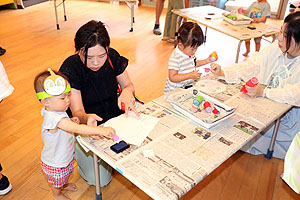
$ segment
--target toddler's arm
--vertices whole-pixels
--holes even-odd
[[[266,16],[263,16],[259,18],[253,18],[254,22],[258,23],[261,22],[265,22],[267,18]]]
[[[201,60],[197,60],[196,68],[197,67],[199,67],[210,63],[214,62],[218,60],[218,56],[216,54],[216,58],[215,56],[214,61],[211,60],[211,56],[212,56],[211,54],[208,58]]]
[[[243,14],[245,15],[249,13],[248,9],[243,9],[241,6],[238,10],[238,13]]]
[[[168,72],[169,70],[169,77],[170,81],[174,82],[175,83],[184,81],[190,79],[194,79],[192,80],[198,81],[200,79],[201,75],[202,74],[197,71],[199,70],[196,70],[192,72],[184,74],[178,74],[178,71],[177,70],[173,70],[169,69]]]
[[[59,122],[57,127],[65,131],[73,133],[77,133],[85,135],[95,135],[104,136],[110,138],[111,138],[115,135],[115,131],[113,128],[109,127],[98,127],[90,126],[82,124],[77,124],[73,122],[70,120],[64,118]]]

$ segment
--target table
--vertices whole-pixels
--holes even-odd
[[[133,146],[121,153],[117,154],[110,150],[110,147],[114,142],[110,140],[95,140],[85,137],[81,138],[81,142],[89,149],[94,152],[94,159],[96,182],[96,199],[102,199],[99,176],[98,157],[106,162],[147,194],[153,199],[166,200],[178,199],[186,193],[231,156],[261,131],[289,110],[291,106],[274,102],[265,98],[251,98],[239,92],[241,86],[226,84],[226,90],[220,93],[210,94],[209,95],[231,106],[237,106],[235,115],[216,126],[210,129],[205,129],[174,110],[168,101],[166,95],[158,98],[138,108],[139,112],[160,118],[159,122],[140,147]],[[146,150],[153,150],[154,156],[146,158],[142,152]]]
[[[131,13],[131,27],[129,31],[132,32],[133,32],[133,23],[135,22],[134,15],[134,5],[136,5],[138,1],[139,0],[116,0],[118,2],[125,2],[129,9],[130,9]],[[61,5],[63,5],[64,17],[64,21],[67,21],[67,19],[65,5],[65,0],[62,0],[58,5],[56,1],[57,0],[54,0],[54,4],[55,12],[56,22],[57,30],[61,29],[60,28],[58,21],[57,10],[57,8]],[[115,0],[113,0],[111,0],[113,1]]]
[[[256,28],[255,30],[251,30],[246,27],[249,25],[233,25],[227,22],[223,21],[222,17],[222,13],[227,11],[211,6],[203,6],[197,7],[182,9],[174,10],[172,12],[179,16],[195,22],[206,27],[205,32],[205,42],[206,40],[207,27],[239,40],[239,45],[238,43],[236,58],[235,62],[237,63],[238,61],[241,43],[245,40],[263,36],[267,37],[272,36],[273,38],[272,43],[275,39],[275,35],[279,33],[280,28],[274,27],[264,23],[252,23]],[[176,30],[178,30],[180,19],[179,17]],[[208,15],[208,13],[214,13],[214,15]],[[211,19],[206,19],[207,16]]]

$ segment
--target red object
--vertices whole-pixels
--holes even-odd
[[[122,101],[121,103],[121,110],[124,111],[125,111],[125,105]]]
[[[206,112],[209,113],[213,110],[212,109],[211,105],[207,100],[203,105]]]
[[[241,92],[246,93],[246,95],[248,91],[247,91],[245,86],[252,87],[256,86],[258,82],[258,79],[255,77],[253,77],[247,81],[245,85],[244,84],[240,91]]]
[[[217,114],[218,112],[218,111],[215,106],[212,111],[213,114]]]
[[[190,107],[190,111],[196,113],[198,110],[198,106],[197,106],[193,104],[191,108]]]

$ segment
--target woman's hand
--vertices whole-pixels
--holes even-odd
[[[103,121],[101,120],[103,119],[95,114],[87,114],[87,125],[92,126],[97,126],[97,122],[99,121]]]
[[[131,90],[126,88],[122,90],[121,94],[118,99],[118,106],[120,109],[125,111],[125,116],[128,117],[128,111],[130,110],[134,112],[137,116],[138,117],[139,117],[139,113],[137,111],[135,107],[135,99],[133,94]],[[123,105],[123,109],[122,108],[122,103]]]
[[[224,71],[222,70],[220,65],[215,63],[211,63],[210,67],[211,65],[211,70],[212,74],[216,77],[224,77]]]
[[[70,120],[75,123],[80,124],[80,121],[78,117],[72,117]]]
[[[247,93],[249,96],[254,98],[257,97],[263,96],[264,88],[262,88],[260,84],[255,85],[257,86],[251,87],[250,87],[246,85],[246,90],[248,91]]]

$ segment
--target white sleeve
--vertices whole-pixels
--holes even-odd
[[[286,103],[290,105],[296,106],[300,106],[300,82],[296,84],[287,84],[282,88],[275,88],[265,89],[265,96],[270,99],[280,103]]]
[[[261,66],[263,62],[261,58],[262,58],[261,53],[253,53],[251,57],[245,61],[241,63],[236,63],[230,66],[231,67],[226,67],[223,69],[225,76],[225,78],[226,82],[231,83],[239,83],[241,79],[245,81],[246,81],[253,77],[254,76],[258,77],[260,70],[260,66]]]
[[[275,42],[263,49],[262,51],[253,53],[247,60],[241,63],[236,63],[228,67],[223,68],[224,73],[226,82],[231,83],[239,83],[241,79],[245,81],[249,80],[250,79],[254,76],[258,78],[265,79],[268,77],[270,72],[265,68],[269,68],[270,58],[271,60],[275,59],[273,58],[276,53],[276,48],[277,42],[276,44]]]
[[[14,89],[10,84],[6,73],[4,68],[0,60],[0,101],[4,98],[10,95]]]

